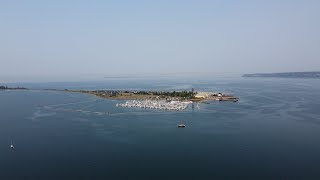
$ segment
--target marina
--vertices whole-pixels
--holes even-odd
[[[127,107],[132,108],[132,107],[149,109],[153,109],[168,110],[174,110],[178,111],[185,110],[188,106],[188,105],[192,103],[192,101],[183,101],[185,102],[179,101],[174,101],[156,100],[148,100],[140,101],[135,100],[131,101],[127,101],[124,103],[119,103],[115,105],[118,107]]]

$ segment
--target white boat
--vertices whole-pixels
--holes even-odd
[[[179,125],[178,123],[178,128],[185,128],[187,126],[182,122],[181,121]]]
[[[12,141],[11,140],[10,148],[13,149],[14,149],[14,146]]]

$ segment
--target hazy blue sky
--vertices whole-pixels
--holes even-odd
[[[229,75],[239,75],[243,73],[292,71],[309,71],[320,70],[320,0],[303,0],[299,1],[291,0],[258,0],[254,1],[224,0],[219,1],[207,0],[162,0],[157,1],[121,0],[107,1],[55,0],[51,1],[39,0],[0,0],[0,81],[11,81],[66,80],[71,79],[102,78],[110,75],[194,73],[202,73],[208,75],[224,74]]]

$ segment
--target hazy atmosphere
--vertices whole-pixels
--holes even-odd
[[[289,0],[277,1],[212,1],[208,0],[196,1],[176,0],[162,1],[65,1],[0,1],[0,81],[5,82],[82,80],[101,79],[107,76],[140,75],[186,74],[221,75],[239,76],[244,73],[300,71],[315,71],[320,69],[320,35],[320,1],[293,1]]]
[[[213,180],[319,180],[320,152],[320,0],[172,0],[0,0],[0,179],[7,180],[29,179],[34,180],[127,180]]]

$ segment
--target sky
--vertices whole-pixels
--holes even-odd
[[[209,77],[222,75],[239,76],[244,73],[306,71],[320,71],[320,0],[233,0],[163,0],[159,1],[145,0],[100,0],[56,0],[52,1],[34,0],[0,0],[0,82],[47,81],[102,79],[106,77],[129,76],[185,75],[202,74]]]

